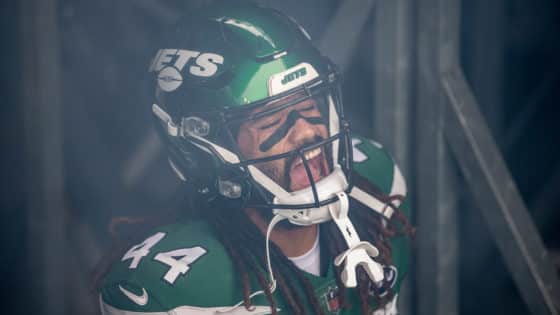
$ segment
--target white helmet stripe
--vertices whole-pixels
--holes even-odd
[[[221,146],[215,144],[201,137],[193,135],[189,135],[192,137],[214,148],[215,151],[219,154],[221,158],[229,163],[233,164],[240,163],[240,158],[236,154]]]
[[[179,132],[178,128],[174,123],[170,115],[164,110],[156,104],[152,104],[152,112],[161,120],[166,124],[166,130],[169,135],[174,137],[178,136]]]

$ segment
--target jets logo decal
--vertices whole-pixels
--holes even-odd
[[[218,65],[224,64],[224,57],[218,54],[207,52],[201,52],[192,50],[180,49],[160,49],[154,58],[149,68],[149,72],[156,72],[158,84],[163,91],[170,92],[176,90],[182,83],[183,79],[182,72],[186,65],[189,65],[188,70],[191,75],[202,77],[210,77],[216,74],[218,70]]]
[[[329,286],[327,290],[323,295],[324,300],[326,305],[326,307],[330,313],[331,314],[337,314],[340,312],[341,306],[339,300],[339,290],[338,286],[334,285],[336,286]]]
[[[304,67],[285,75],[281,82],[284,85],[300,77],[302,77],[306,75],[307,73],[306,68]]]
[[[273,96],[303,84],[311,81],[319,77],[319,75],[315,68],[310,64],[304,62],[278,73],[274,74],[269,77],[268,84],[268,88],[269,96]]]

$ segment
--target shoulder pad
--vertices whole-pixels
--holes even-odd
[[[130,314],[124,312],[146,312],[182,314],[178,310],[189,310],[189,314],[205,314],[211,307],[234,305],[242,299],[239,290],[235,290],[238,285],[231,260],[209,226],[200,220],[187,223],[179,223],[157,229],[143,241],[131,247],[112,268],[106,277],[100,294],[101,308],[105,314]]]
[[[407,190],[405,181],[399,168],[392,158],[383,148],[380,144],[376,142],[354,134],[352,138],[353,156],[353,168],[352,183],[354,187],[350,193],[353,198],[388,218],[392,216],[393,212],[391,208],[387,207],[387,203],[374,196],[380,194],[388,196],[399,196],[402,197],[391,202],[402,210],[405,215],[409,216],[409,208],[406,201]],[[405,199],[404,203],[400,201]]]
[[[392,158],[380,144],[374,141],[357,135],[352,135],[353,157],[353,161],[354,171],[366,179],[377,187],[386,195],[401,195],[405,197],[407,192],[406,187],[406,183],[400,170]]]
[[[404,216],[410,217],[411,213],[407,192],[406,184],[403,176],[397,165],[381,144],[363,137],[353,135],[352,139],[353,151],[353,163],[354,173],[356,173],[365,180],[367,185],[373,185],[376,189],[389,196],[400,195],[404,198],[402,203],[395,200],[394,202]],[[394,292],[399,292],[402,281],[408,270],[410,255],[410,243],[408,237],[401,235],[391,239],[391,254],[394,267],[394,274],[396,281],[393,288]],[[383,204],[379,205],[373,200],[368,200],[369,206],[374,208],[385,209]],[[355,183],[357,188],[367,191],[368,187],[362,187],[363,183]],[[377,211],[385,215],[385,211]],[[349,194],[352,196],[353,191]]]

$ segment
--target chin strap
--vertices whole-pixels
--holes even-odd
[[[269,224],[267,230],[265,243],[266,241],[266,259],[270,282],[269,287],[272,294],[275,291],[276,287],[276,281],[274,277],[271,265],[270,252],[270,236],[271,232],[277,223],[278,223],[286,218],[279,215],[275,215]]]
[[[352,223],[348,217],[349,202],[346,193],[342,192],[337,194],[340,202],[335,202],[328,205],[328,209],[330,214],[343,236],[349,248],[336,257],[334,263],[337,267],[344,263],[344,267],[341,274],[341,280],[347,288],[352,288],[357,286],[356,269],[358,266],[362,266],[371,280],[377,284],[384,280],[383,266],[375,261],[371,258],[378,256],[379,252],[377,248],[368,242],[360,241],[359,237]]]

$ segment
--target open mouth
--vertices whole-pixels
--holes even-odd
[[[327,175],[328,175],[328,167],[324,152],[321,148],[318,148],[304,153],[304,156],[309,166],[314,183]],[[310,179],[305,169],[303,161],[301,157],[297,157],[291,164],[289,174],[290,183],[289,187],[291,191],[296,191],[310,186],[311,184]]]

